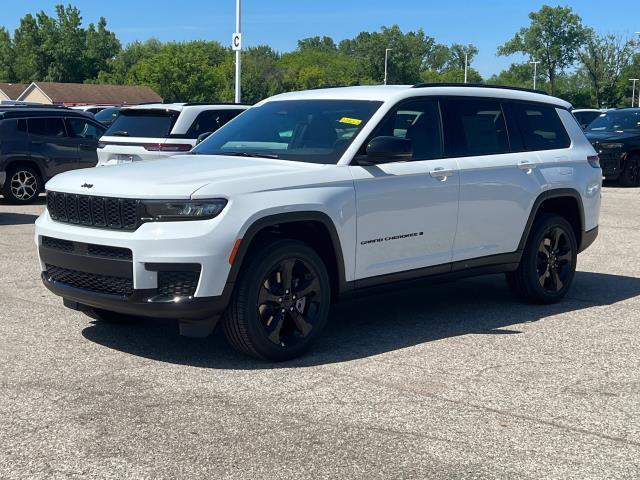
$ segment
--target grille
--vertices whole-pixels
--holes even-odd
[[[158,294],[173,297],[188,297],[193,296],[197,287],[200,273],[199,271],[160,271],[158,274]]]
[[[139,200],[69,194],[60,192],[47,191],[47,208],[52,219],[56,221],[93,227],[133,231],[141,224],[138,211]]]
[[[125,248],[105,246],[101,245],[87,244],[88,254],[94,256],[124,260],[132,260],[132,254],[131,250]]]
[[[133,291],[133,279],[108,276],[89,273],[58,267],[50,265],[46,265],[47,270],[46,274],[49,280],[61,283],[76,288],[99,293],[123,296],[130,296]]]
[[[42,239],[42,245],[54,249],[61,250],[66,252],[70,252],[74,250],[73,242],[70,241],[43,236]]]

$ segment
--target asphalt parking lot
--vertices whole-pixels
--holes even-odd
[[[32,223],[45,206],[14,207],[0,202],[0,479],[79,478],[190,478],[417,478],[500,478],[627,479],[640,477],[640,190],[607,187],[604,192],[600,237],[579,259],[579,271],[567,300],[555,306],[526,306],[511,299],[501,275],[387,293],[353,300],[334,308],[330,327],[312,353],[294,362],[273,365],[243,357],[227,347],[219,331],[207,339],[180,338],[173,323],[149,321],[120,325],[104,324],[67,309],[40,284]]]

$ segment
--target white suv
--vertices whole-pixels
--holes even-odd
[[[64,173],[48,182],[47,209],[35,223],[43,283],[70,307],[107,320],[132,315],[178,319],[183,334],[207,334],[221,315],[226,336],[235,349],[273,361],[291,358],[304,352],[321,332],[327,320],[331,301],[359,289],[427,277],[445,278],[503,272],[516,295],[527,301],[546,303],[562,299],[572,283],[578,254],[597,238],[602,174],[596,154],[563,100],[537,93],[506,88],[425,85],[349,87],[282,94],[265,100],[210,136],[189,154],[173,159]]]
[[[141,160],[158,159],[174,155],[180,152],[187,152],[197,144],[198,140],[214,132],[226,123],[247,109],[248,105],[229,104],[172,103],[174,104],[149,104],[123,108],[100,141],[98,148],[98,166],[113,165]]]

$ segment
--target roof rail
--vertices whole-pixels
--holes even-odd
[[[188,102],[183,105],[184,106],[196,106],[217,105],[231,105],[246,106],[250,106],[253,104],[240,102],[241,103],[231,102]]]
[[[0,109],[11,108],[21,108],[25,109],[28,108],[32,108],[39,109],[37,108],[50,109],[70,109],[69,107],[62,105],[46,104],[24,103],[0,103]]]
[[[520,91],[539,94],[548,95],[545,91],[520,87],[497,85],[486,84],[482,83],[417,83],[412,88],[444,87],[468,87],[491,88],[510,90]]]

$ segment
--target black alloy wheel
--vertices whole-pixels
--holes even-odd
[[[266,335],[273,344],[285,347],[292,346],[306,338],[312,331],[317,322],[320,310],[321,288],[318,276],[313,267],[303,260],[295,258],[287,258],[280,262],[267,274],[263,280],[258,297],[257,306],[258,314]]]
[[[636,187],[640,186],[640,156],[636,154],[629,157],[626,162],[623,170],[621,174],[620,181],[621,185],[627,187]]]
[[[545,304],[557,302],[566,295],[572,283],[577,263],[577,242],[573,228],[565,218],[554,214],[542,214],[537,218],[532,227],[518,267],[515,271],[506,273],[507,284],[518,299],[528,302]]]
[[[327,269],[319,255],[308,245],[296,240],[280,239],[267,242],[252,248],[242,266],[231,301],[223,320],[223,330],[228,341],[236,349],[244,353],[268,360],[281,361],[296,357],[307,351],[326,325],[330,303],[330,285]]]
[[[551,227],[545,234],[539,245],[538,251],[537,272],[540,284],[545,291],[554,294],[562,290],[567,280],[571,274],[573,261],[573,256],[569,240],[563,229],[559,227]]]

